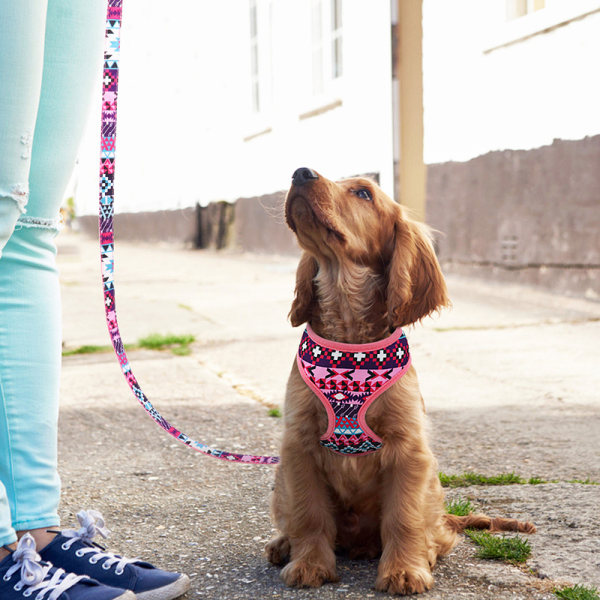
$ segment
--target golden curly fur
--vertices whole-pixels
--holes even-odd
[[[288,382],[285,404],[285,429],[272,502],[273,519],[281,534],[266,546],[267,557],[273,564],[286,564],[281,576],[289,586],[314,587],[337,579],[335,549],[346,551],[353,557],[380,557],[376,586],[379,591],[401,594],[421,593],[433,585],[432,569],[438,557],[448,553],[456,543],[457,533],[467,527],[534,532],[533,524],[482,516],[456,517],[446,514],[436,462],[426,438],[424,407],[414,367],[376,400],[367,412],[367,425],[384,440],[382,450],[362,456],[343,456],[321,446],[318,442],[328,423],[324,406],[303,381],[295,361]],[[289,318],[295,327],[309,321],[315,333],[334,342],[367,343],[383,339],[395,328],[411,324],[449,304],[446,286],[425,226],[407,218],[401,206],[389,199],[372,181],[360,177],[333,183],[312,170],[309,177],[295,177],[286,199],[286,219],[304,251],[298,266],[295,295]]]

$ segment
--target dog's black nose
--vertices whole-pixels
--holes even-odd
[[[297,169],[293,174],[292,179],[292,183],[297,186],[301,186],[310,181],[318,179],[318,174],[312,170],[306,167],[302,167]]]

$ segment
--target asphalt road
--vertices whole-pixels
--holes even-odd
[[[472,471],[488,475],[510,472],[554,482],[541,485],[477,486],[448,490],[449,497],[469,498],[483,512],[535,521],[539,533],[529,536],[533,554],[523,568],[475,558],[475,546],[466,539],[435,568],[436,586],[424,599],[551,599],[553,586],[574,583],[600,586],[600,486],[573,482],[600,479],[600,304],[512,286],[497,285],[452,277],[448,279],[454,309],[407,332],[431,423],[431,442],[444,474]],[[377,562],[338,560],[340,581],[317,590],[287,590],[261,552],[273,532],[268,516],[274,467],[230,464],[200,455],[169,437],[149,419],[131,394],[111,353],[64,357],[59,438],[63,525],[70,526],[80,508],[95,508],[104,514],[113,533],[109,549],[190,574],[193,586],[186,598],[242,599],[271,598],[384,598],[373,590]],[[116,263],[117,308],[123,337],[127,343],[153,332],[195,335],[189,356],[176,356],[168,351],[135,350],[128,357],[147,396],[166,418],[193,438],[227,450],[276,455],[282,429],[280,419],[268,415],[269,408],[280,404],[300,333],[285,320],[292,298],[296,258],[181,250],[170,246],[117,244]],[[64,311],[63,322],[65,350],[91,344],[108,345],[95,241],[67,232],[58,237]]]

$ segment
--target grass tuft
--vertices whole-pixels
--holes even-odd
[[[589,485],[600,485],[600,482],[586,478],[585,480],[581,479],[576,479],[568,480],[567,483],[575,483]]]
[[[278,408],[272,408],[268,410],[268,416],[278,418],[282,416],[281,410]]]
[[[466,516],[474,512],[475,508],[473,504],[469,500],[460,498],[458,499],[454,499],[446,502],[446,512],[453,515],[460,516]]]
[[[549,482],[545,480],[544,479],[536,477],[531,477],[527,482],[528,484],[533,485],[537,485],[547,483]]]
[[[87,354],[103,353],[108,352],[112,350],[112,346],[85,345],[83,345],[71,350],[66,350],[62,352],[62,356],[69,356]]]
[[[464,487],[472,485],[501,485],[522,484],[527,482],[515,473],[507,473],[494,476],[487,476],[475,473],[470,473],[466,472],[461,475],[448,475],[441,472],[439,474],[440,481],[443,487],[449,487],[453,488],[460,487]]]
[[[189,355],[191,352],[189,345],[195,341],[195,336],[191,335],[182,335],[166,334],[166,335],[154,333],[138,340],[138,347],[154,350],[161,350],[170,349],[173,354],[180,355]]]
[[[167,348],[176,345],[188,345],[196,340],[193,335],[182,335],[166,334],[166,335],[154,333],[138,340],[138,345],[143,348],[158,350]]]
[[[529,557],[531,553],[531,549],[529,541],[519,536],[509,537],[502,536],[500,537],[491,535],[488,531],[465,530],[465,534],[480,547],[477,556],[484,559],[499,560],[511,563],[521,563],[526,561]]]
[[[137,344],[126,344],[125,350],[136,350],[140,348],[155,350],[161,350],[170,349],[172,353],[180,356],[189,355],[191,352],[189,345],[195,341],[195,337],[192,335],[157,334],[155,333],[139,340]],[[68,356],[99,353],[106,353],[112,351],[112,346],[83,345],[71,350],[66,350],[62,352],[62,356]]]
[[[186,356],[191,354],[191,348],[186,344],[187,345],[175,346],[171,348],[171,352],[175,355],[182,356]]]
[[[597,588],[587,588],[581,585],[577,585],[573,587],[568,587],[561,589],[555,589],[553,592],[556,597],[562,600],[600,600]]]
[[[561,480],[556,479],[546,480],[539,477],[532,477],[525,479],[514,473],[506,473],[494,476],[487,476],[476,473],[466,472],[460,475],[450,475],[440,472],[439,477],[442,486],[451,488],[464,487],[472,485],[504,485],[521,484],[536,485],[550,483],[557,483]],[[575,479],[567,480],[567,483],[575,483],[589,485],[600,485],[600,482],[588,478],[584,479]]]

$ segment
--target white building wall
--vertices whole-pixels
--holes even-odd
[[[259,65],[265,75],[270,108],[259,115],[251,113],[249,0],[170,0],[168,12],[158,0],[127,0],[124,4],[117,145],[116,212],[144,211],[179,208],[212,201],[264,194],[287,188],[293,171],[300,166],[309,166],[334,179],[358,173],[379,172],[383,188],[393,193],[391,79],[390,0],[343,0],[343,76],[318,99],[312,95],[311,38],[311,0],[257,0],[263,36]],[[77,214],[96,213],[99,122],[97,105],[83,146],[77,177]],[[341,106],[310,118],[300,119],[300,115],[338,100]],[[270,132],[251,137],[269,128]],[[274,26],[268,32],[269,18]]]
[[[600,133],[600,2],[596,0],[546,0],[547,8],[506,23],[506,0],[425,0],[423,10],[425,161],[430,164],[453,160],[464,161],[492,150],[536,148],[551,143],[554,138],[575,140]]]

